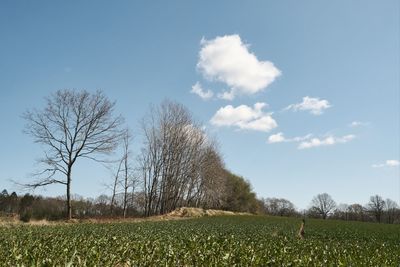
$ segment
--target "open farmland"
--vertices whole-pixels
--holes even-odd
[[[394,225],[334,221],[306,220],[306,239],[302,240],[296,237],[300,219],[258,216],[219,216],[183,220],[130,223],[111,223],[97,224],[89,223],[42,226],[19,225],[0,228],[0,265],[5,266],[174,266],[318,266],[324,265],[335,266],[400,266],[400,226]]]

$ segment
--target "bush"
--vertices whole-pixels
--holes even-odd
[[[24,212],[20,215],[20,219],[21,221],[26,223],[30,221],[32,216],[32,212],[30,211],[26,211]]]

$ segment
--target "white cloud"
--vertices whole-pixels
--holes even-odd
[[[303,97],[303,101],[301,103],[293,104],[292,104],[285,108],[285,110],[290,110],[299,111],[297,110],[306,111],[311,111],[309,112],[315,115],[321,115],[325,109],[329,108],[331,107],[330,103],[326,100],[321,100],[318,98],[314,98],[306,96],[307,97]]]
[[[310,139],[313,136],[310,134],[308,134],[304,136],[289,138],[285,138],[283,133],[281,132],[278,133],[270,136],[269,135],[268,142],[269,143],[273,143],[290,142],[299,142]]]
[[[218,98],[226,100],[233,100],[235,96],[233,92],[231,91],[225,91],[225,92],[218,94]]]
[[[276,143],[285,142],[285,137],[284,137],[282,132],[278,132],[280,133],[274,134],[269,136],[268,141],[268,143]]]
[[[387,160],[386,163],[386,165],[392,167],[399,166],[400,164],[400,162],[397,160]]]
[[[349,126],[352,127],[367,126],[369,125],[369,122],[354,121],[350,123]]]
[[[312,138],[306,141],[301,142],[298,146],[298,149],[306,149],[314,147],[324,146],[328,146],[342,143],[346,143],[354,139],[356,135],[345,135],[347,136],[339,137],[329,136],[325,138],[321,139],[317,138]]]
[[[373,168],[390,167],[395,167],[400,166],[400,161],[398,160],[386,160],[385,163],[373,164],[372,166]]]
[[[250,45],[243,43],[239,35],[227,35],[217,37],[211,40],[201,39],[201,49],[199,53],[199,60],[196,66],[206,79],[219,81],[224,83],[229,86],[230,91],[220,94],[220,98],[231,100],[238,95],[249,95],[257,93],[263,90],[277,78],[282,72],[275,67],[273,63],[269,61],[259,61],[256,56],[248,50]]]
[[[265,113],[261,110],[267,105],[264,103],[256,103],[253,108],[245,105],[241,105],[237,107],[233,107],[232,105],[228,105],[219,109],[215,114],[210,121],[212,125],[221,126],[233,126],[242,129],[252,130],[259,131],[268,132],[273,129],[277,127],[276,121],[272,118],[271,114]]]
[[[211,90],[207,90],[203,89],[200,83],[198,82],[196,82],[196,84],[192,86],[192,88],[191,93],[195,94],[202,98],[203,100],[207,100],[213,97],[214,94],[213,93]]]

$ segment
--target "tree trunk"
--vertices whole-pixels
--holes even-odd
[[[124,161],[125,174],[124,187],[124,195],[123,212],[123,218],[126,218],[127,212],[127,206],[128,188],[128,161],[127,163],[128,158],[127,151],[124,153],[126,153]]]
[[[69,167],[67,175],[67,208],[67,219],[70,220],[72,219],[72,211],[71,198],[70,194],[71,176],[71,170]]]

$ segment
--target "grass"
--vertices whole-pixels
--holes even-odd
[[[17,225],[6,227],[0,227],[0,266],[6,266],[400,266],[400,226],[368,223],[335,221],[306,220],[306,238],[302,240],[297,238],[297,232],[300,225],[300,219],[260,216],[244,216],[228,216],[206,217],[184,220],[109,223],[105,224],[89,223],[35,226],[29,225]]]

